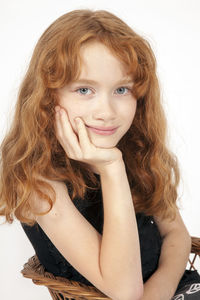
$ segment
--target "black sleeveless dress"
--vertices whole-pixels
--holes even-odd
[[[42,229],[37,223],[33,226],[28,226],[27,224],[21,223],[22,227],[31,243],[38,258],[47,271],[57,276],[65,277],[65,278],[83,283],[87,285],[93,286],[93,284],[80,274],[62,255],[54,245]],[[138,228],[140,244],[143,280],[144,284],[148,279],[157,269],[162,245],[162,240],[157,226],[152,216],[147,216],[142,213],[137,213],[136,216]],[[92,191],[88,189],[84,200],[76,197],[73,202],[76,207],[80,212],[101,235],[103,231],[103,204],[101,187],[97,191]],[[182,289],[185,285],[193,283],[200,283],[200,275],[195,271],[186,270],[178,285],[177,292]],[[100,180],[100,175],[95,174],[98,179]],[[69,195],[70,193],[70,187],[69,190]]]

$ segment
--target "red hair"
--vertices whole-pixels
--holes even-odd
[[[179,181],[179,171],[176,157],[167,149],[166,130],[166,118],[161,104],[159,83],[156,73],[156,60],[150,45],[147,41],[132,30],[129,26],[116,16],[107,11],[75,10],[60,17],[43,33],[36,46],[27,72],[20,88],[14,118],[10,130],[6,135],[1,145],[0,188],[0,215],[5,216],[7,222],[12,223],[14,216],[22,222],[32,225],[35,221],[27,217],[28,213],[32,212],[29,200],[32,191],[36,192],[41,199],[49,202],[52,208],[55,197],[55,191],[48,183],[41,180],[40,175],[48,179],[67,182],[72,186],[72,200],[76,197],[84,198],[87,187],[92,189],[91,182],[96,187],[97,181],[92,171],[85,164],[68,158],[55,136],[54,121],[54,109],[58,102],[57,89],[78,78],[81,66],[80,49],[82,45],[94,41],[99,41],[108,47],[116,57],[126,65],[127,71],[134,81],[133,93],[137,100],[137,108],[135,117],[129,130],[118,143],[117,147],[122,151],[136,212],[142,212],[148,215],[158,215],[164,218],[174,219],[176,210],[177,188]],[[41,190],[44,186],[52,192],[52,198]],[[86,184],[90,181],[90,187]]]

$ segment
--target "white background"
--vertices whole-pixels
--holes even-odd
[[[19,0],[15,1],[9,0],[0,0],[0,73],[1,91],[0,102],[1,106],[0,115],[0,135],[1,139],[9,126],[19,86],[27,66],[36,42],[45,29],[59,16],[71,10],[83,8],[104,9],[111,11],[123,19],[136,31],[148,39],[156,55],[158,64],[158,72],[160,79],[164,104],[169,124],[169,135],[171,148],[178,157],[181,170],[182,178],[179,190],[179,198],[180,212],[191,235],[200,237],[199,202],[199,174],[200,160],[199,156],[200,148],[199,138],[200,118],[200,98],[199,94],[200,78],[199,74],[200,70],[200,0],[170,0],[166,1],[154,0],[127,1],[105,0],[66,1],[62,0],[53,1],[47,0]],[[30,280],[23,278],[20,272],[24,263],[34,252],[32,247],[21,228],[17,220],[11,225],[0,225],[0,300],[18,299],[23,300],[48,300],[50,296],[46,288],[34,285]]]

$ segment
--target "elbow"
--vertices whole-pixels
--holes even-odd
[[[137,300],[142,300],[144,295],[144,287],[143,280],[140,287],[140,288],[138,292],[137,298],[138,296]]]
[[[142,282],[141,287],[140,285],[137,289],[137,292],[135,289],[134,293],[131,294],[127,300],[142,300],[144,292],[144,287]]]
[[[120,297],[118,293],[118,297],[114,298],[117,300],[142,300],[144,292],[144,288],[143,281],[142,283],[137,285],[138,286],[134,288],[134,291],[133,289],[128,293],[124,294],[126,293],[121,294],[121,295]]]
[[[143,292],[138,292],[140,293],[136,292],[133,294],[126,296],[128,297],[124,297],[124,296],[119,298],[119,297],[115,299],[118,300],[142,300],[143,296]]]

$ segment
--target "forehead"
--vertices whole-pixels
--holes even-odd
[[[84,78],[88,76],[91,77],[96,76],[94,77],[102,76],[106,78],[112,77],[117,80],[127,77],[131,78],[127,75],[127,69],[123,62],[118,59],[111,51],[110,49],[103,44],[95,41],[82,46],[80,50],[81,67],[80,70],[80,77],[84,77]]]

